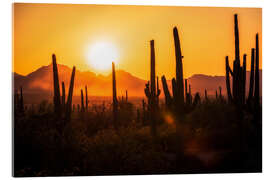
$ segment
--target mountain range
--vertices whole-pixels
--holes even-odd
[[[46,94],[51,96],[53,93],[53,81],[52,64],[47,66],[43,66],[36,70],[25,76],[19,74],[15,72],[13,74],[14,86],[14,90],[18,90],[22,85],[24,93],[31,94]],[[84,72],[77,70],[76,71],[74,89],[74,95],[80,95],[80,90],[84,88],[86,84],[88,88],[88,96],[111,96],[112,92],[112,84],[111,79],[112,75],[110,74],[106,76],[96,74],[90,71]],[[214,95],[219,86],[223,87],[222,88],[222,92],[225,96],[226,92],[225,76],[212,76],[201,74],[195,74],[188,78],[188,84],[191,84],[191,89],[192,93],[198,92],[203,95],[206,88],[209,95]],[[144,88],[147,81],[139,78],[127,72],[122,70],[116,71],[117,89],[118,96],[125,95],[125,91],[128,90],[129,96],[144,96]],[[65,84],[66,92],[68,91],[69,85],[72,69],[65,65],[58,64],[59,83],[64,82]],[[249,74],[251,73],[247,71],[247,88],[249,85]],[[171,88],[171,82],[169,79],[168,84],[170,90]],[[260,70],[260,78],[261,77],[263,71]],[[162,83],[160,81],[159,83],[162,90]],[[262,86],[261,79],[260,79],[260,87]],[[161,98],[163,95],[163,91],[161,91]]]

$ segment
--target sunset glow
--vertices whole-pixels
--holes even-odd
[[[105,71],[105,70],[109,70],[111,67],[111,63],[113,62],[117,63],[119,56],[117,50],[114,45],[106,42],[98,42],[98,43],[91,45],[87,51],[87,61],[91,67],[92,67],[96,70]]]
[[[175,68],[175,59],[172,28],[176,26],[178,27],[183,55],[184,76],[189,77],[194,74],[225,75],[225,56],[228,55],[232,66],[234,55],[234,46],[233,15],[238,12],[239,18],[240,46],[240,54],[247,53],[247,70],[250,69],[251,48],[255,47],[255,35],[258,31],[261,45],[262,23],[262,10],[258,8],[184,7],[134,6],[88,5],[48,4],[25,4],[15,3],[14,8],[14,71],[22,75],[26,75],[42,66],[47,65],[51,63],[51,54],[55,53],[58,57],[58,63],[71,67],[75,65],[79,71],[90,71],[96,73],[102,73],[107,67],[107,60],[111,66],[112,57],[117,56],[117,65],[118,69],[124,70],[141,79],[149,79],[150,70],[149,68],[150,52],[149,41],[154,38],[156,49],[156,72],[158,76],[164,75],[169,79],[175,76],[175,72],[171,70]],[[103,43],[110,44],[114,50],[100,55],[111,57],[105,60],[101,57],[92,59],[98,51],[91,55],[91,48],[95,48],[96,44]],[[262,66],[262,58],[260,61],[260,69]]]

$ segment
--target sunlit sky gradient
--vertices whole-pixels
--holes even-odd
[[[262,21],[262,12],[261,8],[228,8],[184,7],[140,6],[85,5],[49,4],[14,4],[13,13],[14,11],[14,33],[13,42],[14,71],[22,75],[26,75],[42,66],[47,65],[51,63],[51,54],[55,53],[57,57],[58,63],[67,65],[71,67],[74,65],[81,71],[91,71],[105,74],[109,72],[100,72],[88,63],[87,52],[90,45],[100,42],[107,42],[113,44],[119,53],[116,68],[125,70],[142,79],[149,79],[150,71],[150,40],[155,39],[156,57],[156,71],[158,76],[165,75],[169,79],[175,76],[175,60],[173,34],[173,27],[177,25],[180,36],[183,56],[184,76],[188,77],[194,74],[220,75],[224,75],[225,69],[225,56],[229,54],[229,59],[231,64],[234,57],[234,44],[233,17],[234,13],[238,13],[240,37],[240,50],[241,56],[246,52],[248,56],[247,69],[250,70],[250,58],[251,48],[255,46],[255,34],[259,31],[260,43],[261,47]],[[263,56],[260,48],[260,59]]]

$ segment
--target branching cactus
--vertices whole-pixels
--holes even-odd
[[[243,107],[246,103],[251,103],[252,99],[259,105],[259,45],[258,34],[256,34],[256,56],[255,55],[255,49],[252,49],[251,62],[250,84],[248,96],[248,100],[246,102],[246,54],[243,55],[243,62],[242,67],[240,62],[239,47],[239,38],[238,21],[238,17],[236,13],[234,16],[234,23],[235,45],[235,59],[233,63],[233,70],[230,69],[228,56],[226,56],[225,65],[226,63],[226,82],[227,94],[229,102],[233,103],[239,106],[239,107]],[[232,91],[231,93],[230,74],[232,77]],[[253,93],[254,78],[255,80],[255,85],[254,96]],[[254,59],[256,58],[255,67],[255,75],[254,72]]]
[[[172,78],[172,96],[171,96],[167,83],[165,76],[162,76],[162,82],[166,105],[167,107],[172,109],[176,114],[180,115],[179,117],[182,115],[191,111],[194,109],[192,103],[191,86],[187,84],[187,79],[185,79],[185,92],[184,89],[183,64],[182,61],[183,58],[181,50],[180,42],[177,28],[175,27],[174,26],[173,32],[175,49],[176,67],[176,78]],[[184,93],[186,96],[186,98],[184,98]],[[189,88],[189,93],[188,91]]]
[[[53,70],[53,74],[54,90],[54,110],[56,115],[60,117],[61,115],[61,106],[60,93],[59,80],[58,73],[58,69],[57,65],[56,58],[55,54],[52,55]]]
[[[155,64],[155,53],[154,44],[154,40],[151,40],[150,43],[150,52],[151,56],[150,63],[151,64],[150,71],[150,84],[149,82],[145,85],[145,89],[144,89],[146,97],[148,98],[148,105],[150,112],[151,130],[152,135],[155,137],[156,135],[156,115],[158,107],[158,98],[160,94],[160,91],[156,85],[156,81]]]
[[[72,108],[72,99],[73,95],[74,83],[75,75],[76,67],[74,66],[72,70],[71,78],[69,86],[69,90],[67,100],[66,106],[65,117],[67,120],[71,120],[70,119]]]

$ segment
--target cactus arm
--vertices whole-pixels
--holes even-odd
[[[69,90],[68,95],[66,106],[66,118],[70,119],[71,107],[72,109],[71,105],[72,107],[72,100],[74,85],[74,81],[75,77],[76,67],[74,66],[72,71],[71,78],[69,86]]]
[[[164,91],[166,105],[169,106],[171,104],[172,100],[172,98],[169,91],[167,83],[165,76],[162,76],[161,81],[162,79],[163,93]]]
[[[53,74],[54,90],[54,109],[56,114],[60,115],[61,113],[61,107],[60,92],[59,83],[58,70],[57,65],[56,58],[55,54],[52,55],[53,67]]]
[[[226,81],[227,95],[229,101],[232,102],[233,99],[232,98],[231,89],[230,84],[231,82],[230,81],[229,66],[229,60],[227,55],[225,59],[226,69]]]

